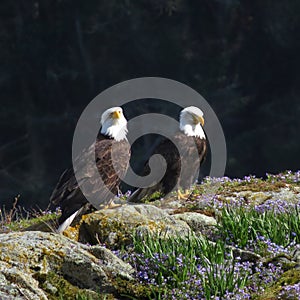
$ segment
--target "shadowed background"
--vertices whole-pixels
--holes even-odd
[[[0,120],[1,127],[0,142],[0,204],[10,205],[16,195],[20,194],[20,205],[45,207],[48,203],[49,196],[62,171],[71,164],[71,144],[76,123],[83,109],[98,93],[118,82],[138,77],[151,76],[166,77],[185,83],[197,91],[207,100],[218,116],[226,136],[228,155],[226,175],[234,177],[252,174],[263,176],[266,172],[275,173],[288,169],[297,170],[300,164],[300,144],[299,140],[300,118],[300,78],[299,74],[300,60],[300,2],[295,0],[279,1],[237,0],[159,0],[147,1],[91,0],[87,2],[64,0],[24,1],[2,0],[0,6],[0,97],[1,101]],[[127,119],[146,111],[165,113],[176,117],[179,108],[161,105],[157,102],[147,101],[124,108]],[[153,144],[153,140],[144,138],[136,152],[136,161],[141,162],[146,151]]]

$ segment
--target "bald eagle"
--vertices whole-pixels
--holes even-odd
[[[117,194],[120,182],[128,167],[130,155],[130,145],[127,140],[126,136],[127,132],[127,121],[123,114],[122,108],[118,107],[113,107],[103,112],[101,119],[101,128],[93,147],[91,146],[87,149],[77,158],[75,163],[76,167],[83,168],[85,176],[81,181],[91,180],[90,192],[94,194],[98,192],[99,197],[105,199],[108,197],[107,192],[101,189],[101,184],[97,184],[97,178],[100,179],[98,174],[94,174],[94,170],[98,170],[103,182],[106,186],[113,194]],[[92,206],[87,200],[83,194],[74,175],[74,169],[70,168],[63,172],[50,198],[51,208],[60,206],[62,213],[58,221],[59,225],[57,232],[61,233],[70,225],[76,216],[84,210],[89,210]],[[94,149],[95,153],[95,163],[97,168],[92,168],[87,163],[87,158]],[[112,162],[112,147],[114,150],[114,162]],[[119,174],[116,172],[113,166],[117,166]]]
[[[159,154],[163,156],[167,165],[166,171],[163,177],[158,183],[146,188],[138,188],[128,199],[129,202],[139,202],[145,197],[151,196],[154,192],[158,191],[165,195],[172,191],[177,186],[177,191],[178,199],[186,199],[189,195],[189,189],[196,180],[198,176],[200,166],[206,157],[207,147],[206,137],[203,128],[204,122],[203,113],[198,107],[190,106],[181,111],[179,119],[179,131],[177,128],[171,140],[166,138],[157,146],[151,155]],[[144,174],[149,174],[150,170],[148,162],[147,162],[144,169]],[[179,146],[181,150],[179,152],[175,145],[175,144]],[[184,193],[180,192],[183,188]]]

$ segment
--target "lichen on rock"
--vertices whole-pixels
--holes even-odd
[[[125,245],[132,243],[132,236],[133,232],[140,231],[146,232],[150,234],[157,233],[161,233],[167,236],[172,236],[179,234],[184,235],[188,235],[191,231],[190,227],[184,222],[176,220],[175,218],[163,210],[152,205],[141,204],[143,205],[126,205],[113,209],[109,209],[97,211],[84,217],[82,220],[79,231],[79,240],[95,244],[99,242],[111,248],[115,249]]]
[[[132,267],[122,261],[107,249],[100,249],[103,247],[92,247],[90,252],[89,246],[72,241],[62,235],[33,231],[35,232],[19,232],[4,234],[0,234],[0,243],[1,247],[0,258],[0,291],[1,299],[12,297],[15,299],[36,299],[54,299],[60,295],[62,288],[64,289],[63,294],[67,291],[72,291],[72,298],[76,293],[83,292],[86,288],[97,293],[114,294],[116,291],[112,279],[120,276],[125,280],[131,280],[133,271]],[[102,252],[101,259],[99,257]]]

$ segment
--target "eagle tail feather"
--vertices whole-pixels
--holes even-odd
[[[71,224],[75,218],[80,212],[82,210],[81,208],[76,211],[70,216],[65,220],[64,220],[62,224],[61,223],[56,231],[58,232],[56,233],[63,233],[64,230],[71,225]]]

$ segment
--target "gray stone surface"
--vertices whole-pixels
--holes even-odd
[[[173,215],[173,217],[177,220],[181,220],[187,223],[193,231],[197,232],[203,230],[205,227],[217,225],[215,218],[199,213],[193,212],[184,212],[186,213],[182,213]]]
[[[36,232],[17,232],[5,234],[0,234],[0,299],[48,299],[47,293],[55,293],[57,288],[48,282],[44,291],[36,278],[44,276],[52,272],[60,276],[70,284],[79,288],[110,293],[114,291],[114,287],[111,281],[111,277],[118,276],[124,278],[131,279],[131,275],[133,271],[132,267],[122,261],[107,249],[98,246],[92,247],[72,241],[61,235],[50,233]]]
[[[84,217],[79,230],[80,234],[80,240],[92,243],[96,243],[96,237],[100,242],[105,244],[111,248],[117,248],[122,245],[130,244],[132,241],[132,235],[134,232],[146,234],[160,234],[166,237],[179,235],[187,235],[192,231],[186,222],[178,220],[163,210],[152,205],[140,204],[136,205],[126,205],[116,208],[97,211]]]

